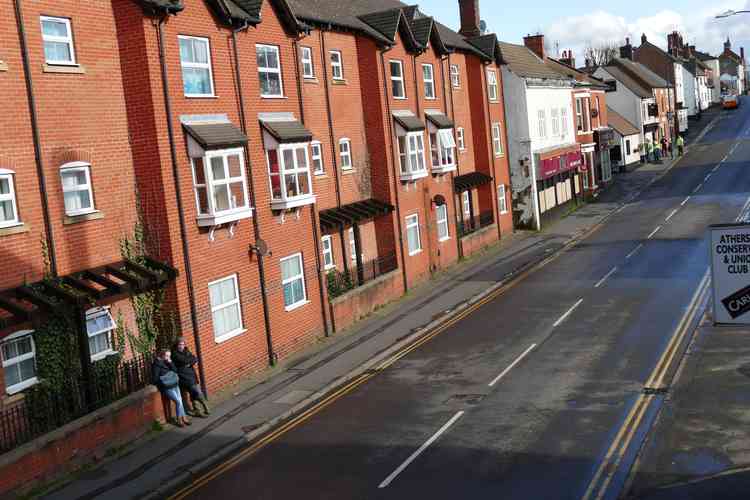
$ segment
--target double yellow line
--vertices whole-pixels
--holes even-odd
[[[623,423],[583,497],[583,500],[600,500],[604,497],[611,482],[616,475],[624,457],[632,442],[647,412],[654,397],[653,392],[664,389],[666,385],[665,380],[678,352],[686,337],[690,332],[690,327],[701,310],[701,306],[709,290],[710,276],[708,270],[702,280],[668,345],[648,379],[644,387],[646,392],[642,393],[637,399]]]

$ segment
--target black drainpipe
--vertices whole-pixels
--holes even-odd
[[[460,205],[460,200],[455,193],[455,178],[456,174],[460,175],[460,151],[457,146],[455,156],[456,168],[456,172],[451,174],[451,193],[454,203],[455,212],[458,212]],[[450,95],[451,111],[450,116],[455,128],[455,106],[452,79],[449,78],[448,87]],[[457,224],[456,223],[455,234],[458,255],[459,259],[463,259],[463,247]],[[441,76],[443,80],[443,87],[446,83],[445,76],[445,64],[441,64]],[[448,73],[450,77],[451,64],[450,59],[450,52],[443,61],[447,61],[448,67]],[[446,110],[447,110],[447,95],[444,90],[444,98]],[[454,213],[454,221],[457,221],[457,213]],[[466,139],[464,136],[464,144]]]
[[[34,145],[35,160],[37,172],[45,230],[45,235],[50,268],[50,273],[54,276],[58,275],[55,244],[47,196],[46,183],[41,146],[41,140],[36,109],[36,104],[32,78],[21,3],[22,0],[15,0],[15,9],[19,34],[19,40],[21,49],[27,94]]]
[[[172,122],[172,114],[165,55],[163,25],[170,14],[168,10],[157,22],[157,32],[163,93],[172,167],[172,173],[175,186],[175,193],[181,237],[182,248],[189,299],[191,321],[196,347],[196,353],[199,360],[199,373],[201,385],[204,394],[208,395],[205,376],[197,317],[195,296],[186,227],[182,199],[174,132]]]
[[[404,249],[403,232],[401,224],[401,214],[399,200],[399,183],[398,179],[400,170],[399,163],[395,150],[393,146],[393,142],[396,138],[392,123],[393,119],[388,90],[389,86],[385,66],[384,52],[391,49],[384,49],[380,53],[383,81],[383,95],[386,103],[388,132],[391,143],[391,157],[393,165],[394,179],[393,183],[394,185],[395,205],[397,217],[397,223],[399,244],[402,262],[402,269],[404,293],[408,293],[408,284],[406,264],[406,258]]]
[[[265,330],[269,363],[272,367],[276,362],[276,357],[273,346],[270,317],[266,287],[264,263],[264,256],[260,252],[256,252],[258,267]],[[236,35],[238,31],[242,31],[248,28],[248,24],[246,23],[238,29],[232,29],[233,54],[235,61],[235,76],[237,83],[241,129],[247,137],[247,129],[243,88],[239,66],[240,62],[237,48],[238,44]],[[247,166],[248,183],[250,188],[249,193],[251,206],[255,208],[256,212],[252,218],[252,223],[255,241],[258,242],[261,238],[260,226],[259,226],[253,179],[253,170],[247,143],[244,147]]]
[[[487,78],[487,68],[489,64],[488,62],[483,69],[482,81],[484,82],[484,87],[483,92],[486,97],[485,101],[487,114],[487,121],[489,125],[489,141],[490,163],[492,170],[493,193],[491,195],[491,201],[493,208],[493,215],[495,218],[498,235],[498,239],[502,241],[502,230],[500,224],[500,219],[499,208],[497,200],[497,186],[496,163],[496,158],[494,150],[492,131],[492,121]],[[500,83],[501,77],[499,66],[497,69],[496,80],[498,88],[498,100],[500,97],[501,88]],[[500,139],[502,143],[502,134]],[[506,196],[506,204],[507,202],[507,194]],[[506,156],[509,153],[505,152]]]
[[[321,263],[320,239],[317,224],[318,215],[317,204],[313,204],[310,211],[314,240],[314,245],[316,261],[316,266],[319,288],[319,293],[321,304],[321,311],[324,329],[324,336],[329,337],[329,331],[325,305],[324,284]],[[303,99],[303,93],[302,78],[299,69],[300,68],[298,39],[295,39],[293,43],[295,66],[295,72],[299,102],[300,118],[301,122],[305,125],[305,115]]]

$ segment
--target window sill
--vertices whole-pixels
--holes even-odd
[[[43,72],[46,73],[71,74],[85,74],[86,70],[83,66],[79,65],[72,65],[56,64],[45,63],[43,66]]]
[[[304,83],[315,84],[319,84],[319,79],[318,81],[317,77],[303,77],[303,81]]]
[[[286,312],[290,312],[305,306],[311,303],[311,301],[307,300],[305,300],[289,306],[285,306],[285,310]]]
[[[507,209],[503,211],[501,211],[500,210],[499,215],[506,215],[510,212]]]
[[[417,180],[428,176],[428,173],[425,169],[425,171],[413,173],[401,173],[400,176],[401,181],[404,182],[416,181]]]
[[[337,268],[336,267],[335,265],[331,265],[329,266],[325,266],[324,269],[325,272],[328,272]]]
[[[13,235],[16,234],[26,233],[30,231],[29,226],[23,223],[19,223],[11,226],[0,227],[0,237]]]
[[[396,100],[406,100],[409,99],[405,96],[401,97],[395,96],[393,96],[393,99]]]
[[[421,249],[414,252],[410,252],[407,254],[411,257],[418,255],[424,251]]]
[[[503,158],[505,155],[501,153],[502,154],[495,154],[495,158]]]
[[[8,66],[6,62],[0,61],[0,72],[7,72],[8,70]]]
[[[104,213],[100,211],[92,211],[92,212],[74,215],[66,215],[63,220],[63,225],[71,225],[94,220],[99,220],[104,218]]]
[[[457,170],[456,165],[449,165],[451,166],[446,166],[432,167],[432,173],[435,174],[446,174],[451,172],[455,172]]]
[[[231,339],[241,335],[247,332],[247,329],[243,328],[223,335],[219,337],[215,337],[215,343],[220,344],[225,342]]]
[[[344,79],[332,79],[331,82],[332,85],[348,85],[348,81]]]
[[[35,385],[39,382],[38,377],[33,378],[25,381],[14,386],[6,387],[6,394],[10,395],[14,395]]]
[[[441,238],[438,240],[440,243],[445,242],[451,240],[451,238],[449,235],[448,237],[442,238]]]
[[[196,220],[199,227],[211,227],[242,220],[253,217],[253,208],[248,208],[248,209],[227,214],[211,215],[199,215]]]
[[[287,210],[303,206],[314,204],[316,202],[316,198],[313,194],[308,196],[301,197],[285,200],[280,200],[272,201],[271,204],[272,210]]]
[[[355,171],[352,167],[345,169],[342,168],[342,175],[351,175],[355,173]]]
[[[324,172],[318,172],[313,174],[314,175],[316,179],[324,179],[328,178],[328,175]]]
[[[184,97],[188,99],[217,99],[220,97],[214,94],[209,95],[195,94],[185,94]]]
[[[288,97],[283,95],[276,96],[270,95],[261,95],[260,97],[263,99],[272,99],[283,100],[288,99]]]
[[[111,349],[110,350],[104,351],[95,355],[91,355],[91,361],[93,362],[100,361],[107,358],[107,357],[118,354],[118,352]]]

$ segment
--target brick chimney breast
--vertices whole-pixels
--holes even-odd
[[[480,19],[479,0],[459,0],[460,17],[461,25],[460,34],[467,37],[475,37],[481,35],[480,24]]]
[[[527,48],[533,52],[541,59],[546,61],[546,55],[544,45],[544,35],[540,34],[535,35],[529,35],[524,38],[524,44]]]

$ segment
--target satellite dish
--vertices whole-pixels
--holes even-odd
[[[251,247],[251,251],[254,252],[263,257],[268,255],[269,251],[268,244],[262,239],[258,239],[255,245]]]
[[[480,20],[480,25],[479,25],[481,33],[483,34],[486,33],[487,29],[487,24],[485,20]]]

